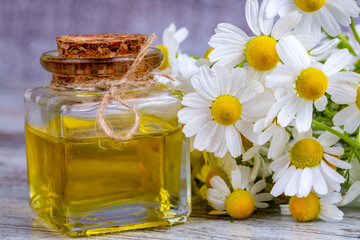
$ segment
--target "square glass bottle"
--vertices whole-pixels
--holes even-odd
[[[40,60],[43,68],[53,74],[52,87],[48,86],[27,90],[25,94],[25,121],[28,173],[29,195],[31,207],[48,222],[71,236],[93,235],[149,227],[164,226],[186,221],[191,209],[189,150],[189,144],[182,132],[176,114],[181,108],[182,92],[157,84],[144,88],[135,88],[121,95],[122,100],[137,109],[140,115],[140,124],[132,138],[125,141],[118,141],[111,138],[101,130],[96,118],[102,98],[108,89],[103,86],[82,84],[92,81],[119,79],[126,73],[136,57],[136,53],[109,57],[85,57],[77,58],[61,57],[57,51],[43,53]],[[104,117],[117,135],[125,135],[134,125],[135,113],[115,100],[109,102],[104,112]],[[159,49],[150,48],[134,74],[139,77],[159,67],[163,59],[163,55]]]

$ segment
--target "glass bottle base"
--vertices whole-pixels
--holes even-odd
[[[57,213],[55,209],[51,208],[43,209],[45,208],[39,209],[33,208],[37,214],[38,214],[47,222],[69,236],[74,237],[79,237],[97,235],[114,233],[119,232],[146,228],[170,226],[186,222],[188,218],[190,211],[189,209],[181,209],[182,207],[174,208],[164,212],[160,211],[161,206],[157,204],[151,204],[139,203],[137,204],[113,206],[95,212],[84,217],[78,218],[75,216],[62,216]]]

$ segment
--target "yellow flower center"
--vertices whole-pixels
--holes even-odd
[[[242,189],[238,189],[231,193],[230,193],[226,199],[225,204],[225,208],[228,214],[233,218],[238,219],[242,219],[246,218],[251,215],[255,208],[255,202],[253,196],[248,192]]]
[[[215,100],[212,104],[211,109],[211,113],[214,120],[221,125],[231,125],[237,122],[240,118],[242,110],[242,106],[238,99],[233,96],[229,95],[222,95],[215,99]]]
[[[214,50],[214,48],[211,48],[207,49],[203,57],[205,59],[209,60],[209,57],[208,57],[210,53]]]
[[[311,221],[317,218],[320,212],[320,201],[317,195],[312,192],[310,192],[308,196],[300,198],[295,195],[290,198],[289,205],[289,209],[291,214],[293,218],[299,221],[304,222]]]
[[[358,109],[360,110],[360,86],[357,90],[357,94],[355,103]]]
[[[161,50],[164,55],[164,59],[162,63],[158,68],[158,69],[162,71],[166,69],[170,66],[169,60],[169,56],[167,48],[163,45],[159,45],[154,48],[156,48]]]
[[[271,37],[267,36],[257,36],[249,41],[246,47],[245,52],[245,56],[248,64],[256,70],[263,71],[271,70],[276,66],[279,61],[279,57],[276,50],[276,44],[277,44],[276,40]]]
[[[291,164],[295,166],[296,168],[300,168],[303,169],[309,167],[309,168],[317,166],[321,163],[324,153],[323,149],[319,142],[313,139],[302,139],[295,143],[293,147],[291,148],[290,153]]]
[[[295,82],[295,88],[299,97],[300,97],[306,100],[316,100],[323,96],[327,90],[328,82],[326,75],[321,71],[315,68],[308,68],[300,72],[300,74]]]
[[[314,12],[320,10],[324,5],[326,1],[327,0],[294,0],[295,3],[297,7],[301,9],[302,11],[310,13],[310,12]]]
[[[222,178],[228,186],[229,184],[229,180],[227,175],[224,170],[218,167],[214,167],[216,168],[211,169],[206,178],[206,185],[208,188],[212,188],[213,187],[210,183],[210,179],[214,177],[214,176],[218,176]]]

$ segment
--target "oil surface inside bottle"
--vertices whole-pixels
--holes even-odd
[[[26,135],[30,205],[47,221],[73,236],[89,235],[148,227],[167,225],[177,222],[185,221],[189,211],[188,206],[180,203],[181,184],[181,177],[183,142],[183,136],[180,127],[167,127],[166,131],[139,135],[127,141],[119,141],[96,136],[78,139],[74,138],[55,138],[27,125],[25,125]]]

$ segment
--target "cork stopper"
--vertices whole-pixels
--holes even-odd
[[[133,55],[139,53],[140,49],[147,39],[147,35],[139,34],[96,34],[92,35],[70,35],[57,37],[56,40],[58,48],[59,56],[67,58],[102,58],[117,57],[127,55]]]

